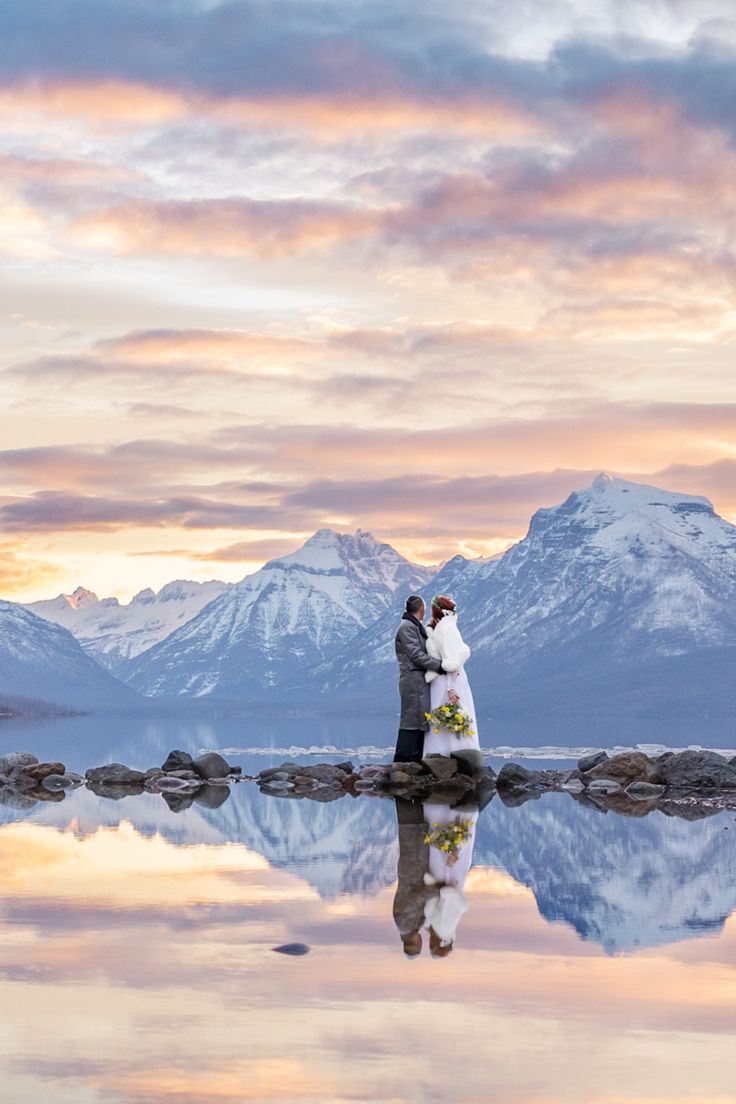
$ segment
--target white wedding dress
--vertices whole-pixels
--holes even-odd
[[[459,737],[444,726],[436,733],[431,725],[424,738],[424,755],[437,754],[448,756],[453,752],[466,748],[480,749],[477,720],[471,688],[463,666],[470,655],[470,649],[463,640],[457,625],[457,615],[447,612],[435,628],[428,627],[427,651],[432,656],[440,660],[446,668],[453,669],[454,673],[449,675],[427,672],[425,677],[430,684],[430,706],[431,710],[447,703],[449,690],[454,690],[457,694],[462,708],[473,720],[474,735]]]
[[[443,825],[458,821],[469,822],[470,836],[457,853],[457,860],[452,866],[448,862],[448,854],[431,845],[429,852],[429,872],[425,877],[425,884],[438,886],[438,892],[428,898],[425,907],[425,924],[432,927],[444,946],[454,942],[459,921],[468,908],[468,902],[463,892],[464,883],[472,862],[476,824],[479,814],[477,810],[464,812],[445,805],[426,803],[423,807],[424,816],[430,829],[436,824]]]

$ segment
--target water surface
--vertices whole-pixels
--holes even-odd
[[[736,823],[733,812],[690,821],[655,813],[638,819],[605,814],[563,795],[548,795],[512,809],[495,797],[477,816],[471,868],[462,888],[468,907],[459,920],[452,952],[440,959],[430,956],[426,929],[419,957],[407,959],[393,916],[400,856],[395,802],[364,796],[323,803],[266,797],[244,782],[218,810],[195,804],[177,813],[155,794],[112,801],[83,790],[24,810],[0,805],[0,1003],[0,1076],[5,1099],[17,1104],[164,1104],[227,1104],[243,1101],[434,1101],[635,1104],[723,1104],[734,1099],[736,974]],[[37,729],[50,742],[44,748],[6,736],[5,746],[29,746],[80,767],[112,759],[150,766],[175,743],[170,729],[142,734],[111,726],[63,747],[71,721]],[[311,953],[298,959],[274,954],[272,947],[289,942],[307,943]],[[216,732],[198,732],[203,746],[223,743]]]

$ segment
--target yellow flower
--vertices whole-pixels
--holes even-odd
[[[434,734],[438,734],[439,732],[439,728],[434,728],[433,730]]]

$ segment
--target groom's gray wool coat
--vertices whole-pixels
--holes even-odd
[[[440,672],[442,668],[439,660],[428,655],[426,647],[427,632],[421,622],[409,614],[404,614],[396,634],[395,649],[400,671],[399,682],[399,690],[401,701],[400,729],[427,731],[429,726],[424,713],[429,712],[430,698],[429,686],[424,677],[427,670]]]

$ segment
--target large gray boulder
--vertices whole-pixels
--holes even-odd
[[[205,780],[220,778],[226,778],[230,773],[230,766],[223,756],[216,752],[207,752],[194,759],[190,765],[192,770],[196,771],[199,776]]]
[[[436,780],[444,782],[455,776],[458,770],[458,764],[455,759],[441,755],[433,754],[425,757],[422,761],[422,764]]]
[[[7,775],[16,767],[26,767],[38,764],[39,760],[36,756],[29,752],[24,752],[11,752],[6,754],[0,758],[0,774]]]
[[[323,763],[324,764],[316,764],[300,767],[298,772],[300,776],[316,780],[331,785],[341,786],[350,775],[347,771],[336,765]]]
[[[173,771],[183,769],[192,769],[193,757],[187,752],[177,749],[171,750],[161,768],[166,775]]]
[[[91,783],[106,785],[114,784],[119,785],[135,785],[142,784],[145,780],[144,772],[130,768],[123,764],[117,763],[111,763],[101,766],[88,769],[85,773],[87,780]]]
[[[535,788],[541,785],[538,772],[531,771],[519,764],[507,763],[501,768],[496,779],[496,785],[499,790],[512,789],[526,789]]]
[[[479,749],[471,748],[461,748],[451,753],[451,757],[456,761],[459,772],[473,777],[478,777],[483,773],[484,763],[483,753]]]
[[[582,757],[577,762],[577,769],[582,772],[591,770],[605,761],[609,758],[607,751],[599,751]]]
[[[695,790],[708,790],[727,789],[736,790],[736,766],[732,765],[724,756],[709,751],[687,750],[666,757],[659,761],[657,767],[662,782],[670,789]]]
[[[625,752],[606,759],[585,773],[585,782],[598,778],[613,780],[624,786],[636,781],[659,782],[659,765],[642,752]]]

